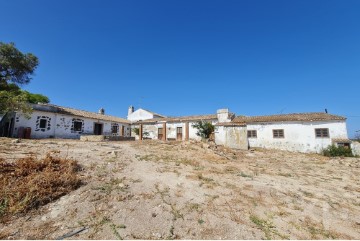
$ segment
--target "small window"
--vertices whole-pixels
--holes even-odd
[[[111,128],[112,135],[113,134],[117,134],[119,129],[119,126],[117,124],[113,124]]]
[[[177,127],[177,134],[182,134],[182,127]]]
[[[74,131],[82,131],[82,127],[83,123],[79,121],[74,121]]]
[[[247,137],[250,138],[257,138],[257,131],[255,130],[248,130],[247,133]]]
[[[273,132],[273,138],[284,138],[284,130],[282,129],[274,129]]]
[[[39,128],[42,128],[40,129],[45,128],[47,127],[47,119],[40,119]]]
[[[329,136],[329,129],[327,128],[319,128],[315,129],[315,134],[317,138],[328,138]]]

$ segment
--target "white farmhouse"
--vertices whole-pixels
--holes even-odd
[[[325,113],[295,113],[291,114],[274,115],[262,116],[254,116],[250,117],[244,116],[239,116],[234,118],[231,123],[246,127],[248,147],[254,147],[271,148],[291,151],[308,152],[319,152],[323,149],[332,144],[350,146],[350,141],[347,135],[346,118],[336,115]],[[224,125],[219,124],[225,128],[229,128]]]
[[[216,126],[212,138],[216,144],[238,149],[245,149],[259,147],[304,152],[318,152],[332,144],[350,146],[351,142],[347,137],[346,118],[326,113],[301,113],[261,116],[236,116],[227,109],[220,109],[214,114],[173,117],[168,117],[141,108],[135,111],[133,106],[129,106],[127,120],[105,114],[103,108],[97,113],[79,110],[48,104],[37,104],[32,106],[34,110],[29,119],[20,112],[7,113],[0,122],[0,136],[36,138],[78,138],[85,135],[100,135],[109,137],[119,137],[114,139],[121,140],[130,138],[140,140],[147,139],[172,140],[185,141],[190,139],[201,140],[193,126],[197,121],[207,121]]]
[[[32,104],[33,111],[29,117],[20,112],[7,113],[3,118],[0,124],[0,136],[24,138],[80,138],[81,135],[103,135],[123,137],[130,137],[130,121],[125,119],[107,115],[104,114],[104,109],[100,109],[98,113],[91,112],[64,107],[48,104]]]
[[[248,116],[240,116],[236,117],[226,109],[219,109],[216,114],[174,117],[148,118],[137,118],[132,120],[132,128],[139,128],[139,135],[132,133],[138,139],[182,140],[195,139],[199,141],[200,137],[196,135],[197,130],[192,125],[201,120],[210,122],[216,126],[214,134],[214,139],[216,144],[223,145],[227,147],[239,149],[246,149],[256,147],[279,149],[283,150],[305,152],[318,152],[332,144],[346,146],[350,146],[351,141],[347,137],[346,118],[336,115],[325,113],[299,113],[276,115],[246,117]]]

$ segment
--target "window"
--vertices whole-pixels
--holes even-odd
[[[273,132],[273,138],[284,138],[284,130],[282,129],[274,129]]]
[[[45,119],[40,119],[39,129],[40,128],[46,128],[47,126],[47,120]]]
[[[35,127],[35,131],[40,131],[44,132],[50,130],[51,128],[51,117],[45,116],[37,116],[36,125]]]
[[[350,143],[343,143],[340,142],[336,143],[338,147],[343,147],[349,149],[350,147]]]
[[[82,131],[82,127],[83,123],[79,121],[74,121],[74,131]]]
[[[315,136],[318,138],[328,138],[329,136],[329,129],[327,128],[319,128],[315,129]]]
[[[111,128],[111,133],[113,134],[117,134],[119,129],[119,128],[118,124],[113,124]]]
[[[255,130],[248,130],[247,133],[247,137],[250,138],[257,138],[257,131]]]
[[[177,127],[177,134],[182,134],[182,127]]]

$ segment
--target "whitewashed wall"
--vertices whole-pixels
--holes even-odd
[[[249,146],[252,147],[258,147],[279,149],[284,150],[304,152],[320,152],[329,145],[332,144],[331,138],[348,138],[347,133],[346,125],[345,121],[320,121],[316,122],[283,122],[248,124],[247,126],[247,130],[257,130],[257,138],[248,138]],[[315,138],[315,128],[329,128],[329,138]],[[284,134],[285,138],[273,138],[273,129],[284,129]]]
[[[246,126],[217,126],[215,130],[215,143],[218,145],[222,145],[226,147],[238,149],[248,150],[247,131],[247,130]]]
[[[171,138],[172,139],[176,139],[177,135],[176,136],[177,127],[182,127],[182,140],[185,140],[186,133],[185,124],[187,122],[170,122],[166,123],[166,131],[167,139]],[[156,124],[143,124],[143,133],[146,132],[149,134],[146,137],[144,134],[144,138],[157,139],[158,139],[158,128],[163,128],[163,123],[158,123]],[[189,122],[189,139],[200,140],[202,138],[196,135],[197,131],[197,129],[191,126],[197,122]],[[132,137],[133,135],[137,141],[140,137],[133,132],[132,131]],[[139,125],[132,125],[132,128],[139,128]],[[218,122],[214,121],[210,122],[215,125]]]
[[[154,115],[151,113],[147,111],[142,109],[139,109],[135,111],[129,115],[128,115],[127,119],[131,121],[135,121],[151,119],[154,118]]]
[[[351,147],[354,155],[360,156],[360,143],[356,141],[354,141],[351,143]]]
[[[38,111],[35,110],[31,115],[31,119],[27,119],[22,113],[17,113],[15,119],[14,133],[14,137],[17,137],[19,127],[31,127],[31,138],[73,138],[75,139],[80,137],[80,135],[89,134],[94,134],[94,123],[99,123],[103,124],[103,134],[111,134],[111,124],[114,122],[91,119],[80,117],[59,114],[55,113]],[[73,118],[83,120],[83,131],[79,132],[74,131],[71,129],[72,125]],[[39,116],[44,117],[51,118],[47,120],[49,124],[46,129],[41,129],[37,128],[37,121]],[[124,136],[130,136],[130,125],[128,124],[116,123],[119,125],[118,134],[119,135],[122,127],[124,124]]]
[[[179,122],[175,123],[168,123],[166,124],[167,130],[167,138],[176,139],[177,139],[177,127],[182,127],[182,140],[185,140],[185,134],[186,136],[185,129],[185,123]]]

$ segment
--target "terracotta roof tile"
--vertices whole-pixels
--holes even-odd
[[[216,126],[246,126],[246,123],[234,122],[221,122],[223,123],[218,123],[214,125]]]
[[[120,123],[129,123],[131,122],[125,119],[113,116],[100,114],[98,113],[81,110],[79,110],[71,108],[59,106],[51,104],[33,104],[32,107],[33,109],[41,111],[57,113],[76,116],[81,117],[100,120],[115,122]]]
[[[337,143],[350,143],[353,142],[349,139],[345,138],[334,138],[333,137],[332,142]]]
[[[341,120],[346,120],[346,118],[341,116],[329,114],[327,113],[318,112],[315,112],[311,113],[294,113],[277,115],[257,116],[239,116],[234,118],[232,122],[239,123],[245,123],[266,122],[272,122],[293,121],[320,121]]]
[[[212,120],[217,119],[217,115],[216,114],[213,114],[209,115],[199,115],[187,116],[173,117],[161,118],[157,118],[139,121],[135,123],[144,124],[160,122],[164,122],[164,121],[168,122],[172,122],[191,121],[208,120]]]

